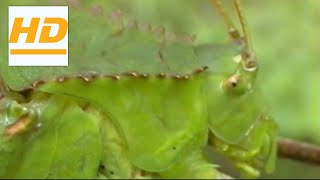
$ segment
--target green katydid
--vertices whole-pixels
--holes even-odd
[[[232,41],[226,45],[206,44],[195,45],[191,37],[172,36],[162,29],[145,26],[121,16],[120,11],[114,11],[106,18],[112,6],[104,1],[69,1],[69,67],[7,67],[7,51],[1,51],[1,79],[3,88],[0,103],[0,162],[0,177],[11,178],[142,178],[219,178],[216,165],[210,162],[201,151],[208,143],[230,159],[245,177],[259,177],[261,167],[268,172],[273,172],[275,161],[277,128],[271,117],[267,115],[259,101],[259,92],[254,84],[258,69],[240,7],[239,1],[233,0],[241,23],[244,36],[240,37],[239,33],[232,24],[219,1],[214,1],[229,26]],[[40,5],[38,1],[26,0],[17,2],[1,1],[1,21],[6,22],[7,5]],[[65,1],[41,1],[42,5],[67,5]],[[7,25],[2,25],[1,30],[1,39],[7,39]],[[106,12],[97,9],[99,3]]]

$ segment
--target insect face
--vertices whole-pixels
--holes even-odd
[[[247,70],[245,66],[246,65],[241,64],[240,67],[234,74],[226,76],[226,79],[221,82],[221,87],[226,94],[233,96],[240,96],[250,92],[253,91],[254,84],[257,70],[257,67],[252,67],[255,69],[251,70]]]
[[[255,88],[255,82],[256,70],[252,71],[247,71],[241,63],[235,73],[215,74],[209,75],[207,84],[208,88],[209,119],[213,121],[209,123],[212,124],[213,131],[218,131],[216,134],[221,136],[231,143],[235,143],[239,142],[242,136],[245,136],[245,132],[249,130],[252,124],[258,119],[262,112],[258,102],[259,92]],[[215,115],[219,114],[219,116]]]
[[[217,74],[212,73],[209,77],[207,82],[208,90],[208,104],[209,118],[211,129],[214,133],[217,136],[232,144],[237,144],[244,138],[255,123],[263,115],[263,108],[261,107],[259,91],[256,88],[255,81],[258,70],[258,65],[252,48],[248,31],[246,27],[245,20],[240,8],[240,4],[239,1],[233,1],[241,24],[243,37],[233,24],[230,17],[226,13],[220,1],[212,1],[224,19],[229,29],[229,34],[232,39],[244,42],[243,43],[243,48],[240,54],[233,59],[233,62],[236,62],[236,66],[233,71]],[[230,58],[230,64],[232,61]]]

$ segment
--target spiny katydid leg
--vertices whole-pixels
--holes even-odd
[[[17,178],[21,177],[36,178],[98,178],[104,179],[113,178],[152,178],[153,174],[134,168],[126,155],[126,144],[111,121],[103,114],[95,108],[85,102],[81,102],[77,100],[62,96],[52,96],[47,94],[37,93],[32,98],[31,102],[12,100],[15,99],[5,97],[0,100],[1,113],[0,126],[1,133],[0,140],[0,158],[1,162],[6,162],[0,164],[0,178]]]
[[[101,143],[98,123],[98,119],[94,116],[86,112],[75,102],[66,97],[52,96],[44,99],[34,96],[31,102],[21,102],[21,107],[25,107],[28,110],[36,109],[37,115],[30,119],[31,124],[35,124],[32,122],[37,122],[35,126],[30,126],[26,123],[18,125],[15,124],[20,120],[19,118],[12,124],[5,127],[3,132],[7,132],[8,128],[11,129],[9,134],[11,137],[7,142],[10,153],[5,153],[0,147],[0,159],[5,159],[9,161],[5,167],[1,163],[0,169],[7,169],[1,173],[0,176],[6,178],[96,178],[101,156]],[[6,118],[0,120],[1,124],[7,120],[16,118],[14,114],[7,114]],[[17,150],[19,155],[16,157],[9,156]],[[4,134],[0,138],[1,142],[6,139]],[[10,108],[3,107],[8,111],[11,112]],[[14,146],[17,142],[20,146]],[[6,144],[1,143],[1,147]],[[18,133],[23,130],[26,132]],[[20,139],[24,139],[21,143]]]
[[[23,150],[24,143],[25,139],[24,137],[29,135],[27,134],[35,123],[35,117],[33,112],[17,102],[22,99],[20,96],[18,101],[10,97],[5,96],[0,99],[0,163],[0,178],[8,177],[8,172],[16,166],[15,161],[20,161],[20,155]]]
[[[259,177],[261,173],[260,168],[264,168],[267,173],[271,173],[274,169],[276,159],[277,145],[276,139],[277,135],[277,127],[270,117],[263,116],[252,128],[246,137],[238,144],[229,144],[211,134],[209,140],[210,142],[217,150],[219,152],[226,155],[230,159],[234,166],[240,170],[241,177],[250,178],[255,178]]]
[[[3,98],[0,103],[2,120],[1,125],[3,129],[2,130],[3,135],[9,137],[7,138],[12,138],[19,134],[24,132],[28,130],[31,125],[35,123],[36,117],[35,109],[22,105],[18,102],[9,98]]]

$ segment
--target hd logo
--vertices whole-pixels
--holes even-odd
[[[9,66],[68,66],[68,6],[9,6],[9,38],[8,36],[9,44]]]

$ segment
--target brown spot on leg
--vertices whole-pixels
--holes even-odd
[[[31,118],[30,114],[26,114],[22,116],[12,124],[8,125],[5,130],[5,134],[11,136],[15,135],[25,130],[27,127],[31,122]]]

